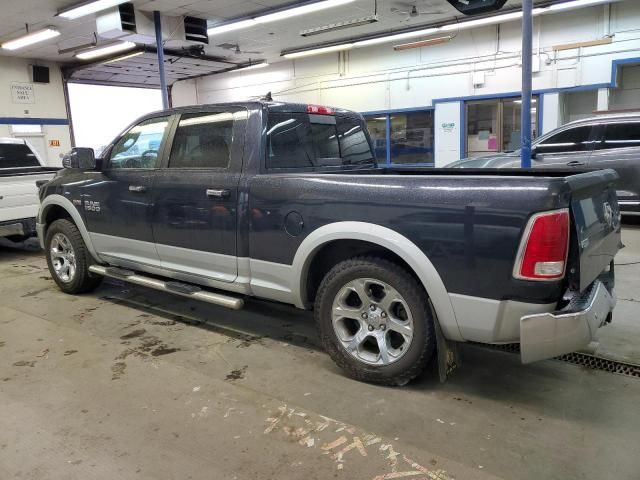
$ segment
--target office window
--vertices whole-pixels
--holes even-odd
[[[181,117],[174,138],[169,161],[169,168],[226,168],[229,163],[233,132],[233,114],[228,112],[183,114]]]
[[[422,112],[400,113],[394,113],[390,115],[391,127],[390,137],[391,147],[391,163],[398,164],[422,164],[433,165],[434,159],[433,142],[434,144],[433,111],[424,111]]]

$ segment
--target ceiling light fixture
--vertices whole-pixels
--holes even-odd
[[[278,11],[258,16],[252,18],[235,21],[209,28],[207,32],[209,36],[236,30],[244,28],[248,28],[257,25],[290,18],[296,16],[316,12],[322,10],[339,6],[356,1],[354,0],[325,0],[301,6]]]
[[[303,30],[300,33],[301,36],[306,37],[327,33],[343,29],[356,27],[378,22],[379,20],[378,15],[373,14],[368,16],[337,22],[322,26]]]
[[[83,60],[87,60],[112,54],[127,50],[135,47],[137,45],[135,43],[127,41],[128,42],[123,42],[112,44],[83,51],[76,54],[75,57]]]
[[[108,64],[118,62],[124,60],[125,60],[139,56],[145,53],[146,52],[142,50],[140,51],[139,51],[128,54],[104,61],[103,64]]]
[[[283,52],[281,56],[291,59],[356,48],[393,42],[405,39],[431,35],[440,32],[447,32],[497,24],[522,19],[522,10],[513,12],[443,25],[438,27],[433,27],[366,39],[343,44],[334,45],[327,47],[319,47],[301,51]],[[614,2],[620,0],[573,0],[571,1],[533,9],[534,16],[566,10]]]
[[[20,37],[1,44],[1,48],[7,50],[15,50],[37,43],[59,36],[60,32],[52,27],[47,27],[47,28],[32,32]]]
[[[444,36],[425,40],[398,45],[393,47],[395,51],[399,51],[430,46],[449,42],[453,37],[451,36]]]
[[[326,53],[342,51],[351,49],[354,45],[352,42],[347,44],[343,44],[324,47],[308,50],[296,52],[286,53],[281,55],[288,59],[292,59],[321,54]]]
[[[230,70],[230,72],[234,72],[251,70],[263,68],[269,66],[269,63],[265,62],[261,62],[261,63],[254,64]]]
[[[57,13],[58,16],[71,20],[79,18],[127,2],[129,0],[90,0],[63,10]]]

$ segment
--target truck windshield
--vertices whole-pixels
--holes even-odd
[[[38,167],[40,164],[36,156],[26,144],[15,144],[11,143],[7,144],[0,143],[0,169],[28,167]]]
[[[374,163],[374,158],[369,140],[364,130],[363,123],[358,117],[339,114],[332,116],[301,113],[269,113],[267,133],[267,169],[311,169],[319,167],[336,167],[350,165]]]

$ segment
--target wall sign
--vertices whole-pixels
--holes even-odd
[[[441,127],[444,132],[450,133],[454,130],[456,125],[455,122],[446,122],[442,123]]]
[[[12,102],[20,104],[31,104],[35,103],[33,84],[31,83],[15,82],[11,82],[11,92]]]

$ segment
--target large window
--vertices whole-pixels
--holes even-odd
[[[168,117],[164,116],[146,120],[133,127],[119,139],[112,150],[110,160],[110,168],[157,168],[159,151],[165,131],[168,125]]]
[[[299,113],[275,113],[269,113],[267,136],[267,169],[283,169],[338,166],[373,162],[373,155],[361,123],[357,117],[338,115],[334,116],[314,115]]]
[[[29,146],[23,143],[0,143],[0,169],[9,168],[32,167],[36,167],[40,165],[36,156]]]
[[[386,127],[387,117],[386,115],[369,115],[365,117],[368,130],[373,143],[374,144],[375,156],[379,163],[386,163],[387,149]]]
[[[433,165],[434,161],[433,140],[434,142],[433,115],[433,111],[422,111],[418,112],[391,114],[390,118],[391,124],[391,163],[398,164],[427,164]]]
[[[586,91],[582,91],[564,92],[560,94],[561,122],[564,124],[577,120],[592,117],[597,109],[597,98],[598,94],[597,90],[590,90]]]
[[[228,112],[222,113],[209,113],[186,114],[182,115],[175,134],[169,162],[169,168],[226,168],[229,162],[233,125],[233,114]]]
[[[466,156],[472,157],[477,156],[485,156],[500,152],[516,150],[520,148],[521,136],[521,99],[497,99],[493,100],[466,102]],[[532,99],[531,119],[532,129],[532,138],[537,138],[538,96]]]

